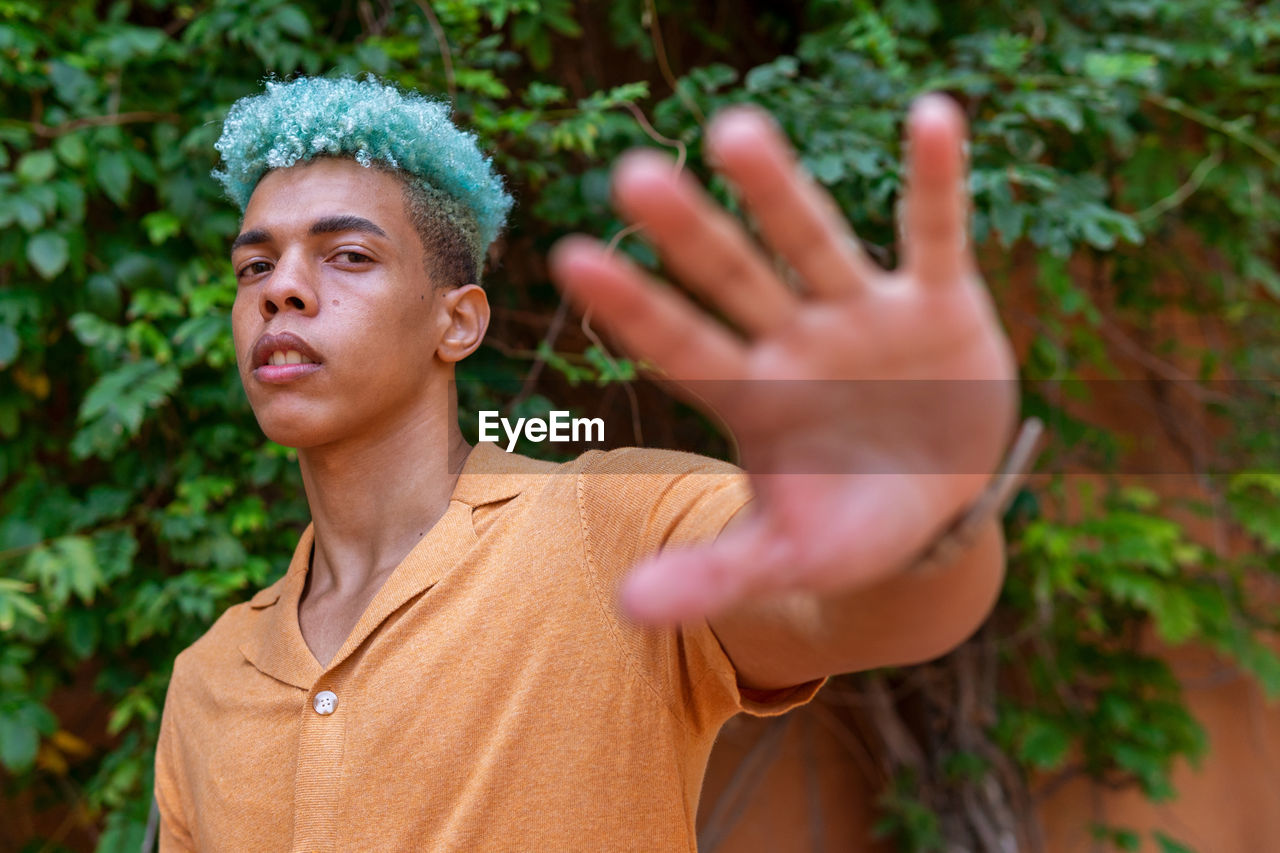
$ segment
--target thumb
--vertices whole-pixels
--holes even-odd
[[[651,624],[667,624],[707,617],[745,599],[774,589],[781,584],[787,562],[785,546],[775,537],[769,536],[764,524],[757,518],[736,527],[710,544],[663,552],[637,565],[623,584],[621,594],[623,608],[629,616],[639,622]]]

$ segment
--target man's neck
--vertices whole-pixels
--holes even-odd
[[[452,411],[447,409],[413,417],[384,430],[333,445],[299,451],[299,460],[315,533],[315,546],[307,596],[334,595],[343,599],[369,596],[445,512],[469,449]]]

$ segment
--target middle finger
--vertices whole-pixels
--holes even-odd
[[[614,174],[614,195],[618,208],[627,218],[643,226],[672,274],[685,286],[709,300],[748,335],[766,334],[790,318],[799,302],[778,277],[757,246],[748,237],[743,227],[708,196],[692,177],[674,171],[671,161],[655,151],[637,150],[626,155]]]

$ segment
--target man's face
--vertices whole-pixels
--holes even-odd
[[[441,298],[424,271],[421,242],[406,214],[400,181],[391,175],[344,159],[323,159],[268,173],[259,183],[246,208],[241,233],[233,245],[232,260],[239,286],[231,315],[240,376],[259,423],[269,438],[286,445],[307,449],[363,435],[374,438],[442,413],[450,370],[434,353],[449,320]]]

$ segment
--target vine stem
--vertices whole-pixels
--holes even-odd
[[[1146,208],[1134,214],[1134,218],[1141,222],[1151,222],[1173,209],[1181,205],[1197,191],[1214,168],[1222,163],[1222,152],[1215,151],[1199,163],[1185,182],[1169,195],[1153,203]]]
[[[630,100],[622,102],[619,106],[628,109],[635,118],[643,131],[652,139],[662,145],[668,146],[676,149],[677,156],[673,171],[678,173],[682,171],[687,159],[687,147],[682,141],[668,137],[657,131],[637,105]]]
[[[440,51],[444,68],[450,101],[455,103],[457,95],[456,79],[452,59],[452,54],[443,27],[428,0],[417,0],[417,5],[426,17],[431,28]]]
[[[697,104],[680,89],[678,82],[670,66],[661,31],[660,21],[654,0],[646,0],[646,10],[645,14],[652,43],[660,70],[665,80],[675,94],[695,118],[699,125],[705,127],[707,120]]]
[[[628,398],[631,414],[633,433],[637,446],[643,446],[643,435],[639,411],[639,405],[637,396],[631,382],[625,381],[621,383]],[[580,326],[583,332],[588,338],[599,350],[608,363],[617,371],[617,363],[599,336],[590,325],[591,313],[589,308],[582,315]]]
[[[147,123],[156,122],[177,123],[181,121],[181,116],[170,113],[147,111],[136,111],[78,118],[55,126],[46,125],[37,121],[29,121],[13,120],[0,123],[0,126],[8,125],[28,128],[38,136],[45,138],[53,138],[90,127],[111,126],[135,123]]]
[[[1224,135],[1249,148],[1276,166],[1280,166],[1280,151],[1254,134],[1243,131],[1238,125],[1238,121],[1226,121],[1205,111],[1189,105],[1178,99],[1159,94],[1150,93],[1143,96],[1146,101]]]
[[[569,302],[562,296],[559,304],[543,339],[545,347],[541,346],[536,350],[534,360],[526,374],[520,390],[508,404],[508,412],[512,410],[530,396],[545,366],[546,360],[542,353],[543,349],[553,346],[555,341],[558,337],[566,319],[569,308]]]

